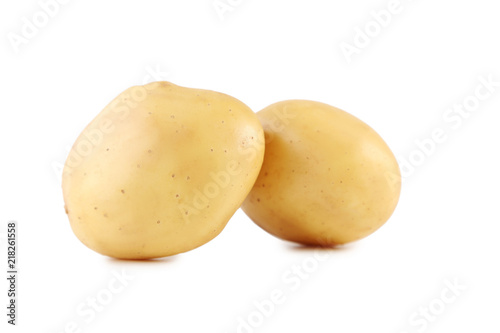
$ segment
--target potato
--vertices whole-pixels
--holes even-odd
[[[401,183],[399,167],[390,149],[379,135],[367,125],[355,117],[339,109],[322,103],[302,100],[290,100],[274,104],[257,113],[266,134],[266,147],[264,161],[259,177],[242,207],[245,213],[260,227],[279,238],[307,245],[332,246],[358,240],[372,233],[384,224],[394,211],[399,198]]]
[[[261,167],[264,153],[264,133],[256,115],[244,104],[231,96],[211,91],[185,88],[166,82],[157,82],[142,86],[133,87],[123,92],[114,100],[92,121],[78,138],[69,155],[63,171],[63,194],[72,230],[85,245],[103,255],[126,259],[144,259],[168,256],[191,250],[209,241],[219,234],[250,191]]]

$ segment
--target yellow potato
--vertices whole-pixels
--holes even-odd
[[[264,134],[257,117],[245,104],[227,95],[211,91],[185,88],[166,82],[157,82],[142,86],[133,87],[123,92],[104,109],[87,127],[76,141],[66,162],[63,174],[63,194],[71,226],[77,237],[88,247],[104,255],[127,259],[144,259],[168,256],[191,250],[209,241],[219,234],[241,204],[253,185],[261,167],[264,153]]]
[[[358,240],[372,233],[384,224],[394,211],[399,198],[401,183],[399,167],[390,149],[376,132],[357,118],[337,108],[318,102],[299,100],[290,100],[274,104],[257,113],[265,131],[266,143],[264,162],[257,181],[242,206],[245,213],[261,228],[282,239],[308,245],[330,246]]]

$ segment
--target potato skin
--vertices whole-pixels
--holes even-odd
[[[168,256],[188,251],[202,245],[218,235],[241,204],[253,185],[262,164],[264,152],[264,137],[262,128],[254,112],[237,99],[217,92],[180,87],[168,82],[155,82],[147,85],[129,88],[112,101],[87,127],[76,141],[66,162],[63,174],[63,193],[70,224],[76,236],[88,247],[101,254],[121,259],[147,259]]]
[[[307,245],[332,246],[358,240],[374,232],[388,220],[397,205],[401,187],[401,177],[398,164],[390,149],[379,135],[367,125],[355,117],[341,110],[323,103],[303,100],[290,100],[273,104],[257,113],[266,134],[266,147],[264,161],[258,179],[242,206],[245,213],[260,227],[279,238]]]

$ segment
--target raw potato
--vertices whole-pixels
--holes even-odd
[[[126,259],[144,259],[168,256],[191,250],[209,241],[219,234],[251,189],[258,175],[264,155],[264,133],[256,116],[245,104],[227,95],[211,91],[185,88],[166,82],[157,82],[127,89],[108,105],[87,127],[77,140],[66,162],[63,174],[63,194],[71,226],[77,237],[88,247],[104,255]]]
[[[266,147],[264,161],[259,177],[242,207],[246,214],[263,229],[282,239],[308,245],[330,246],[355,241],[372,233],[384,224],[394,211],[400,195],[401,179],[398,165],[390,149],[376,132],[357,118],[337,108],[318,102],[299,100],[291,100],[274,104],[257,113],[266,134]]]

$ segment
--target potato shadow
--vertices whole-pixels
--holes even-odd
[[[123,259],[107,257],[106,261],[112,265],[120,266],[123,265],[141,266],[154,265],[165,265],[170,264],[176,261],[177,257],[171,256],[173,257],[168,257],[148,259]]]
[[[286,245],[288,249],[289,249],[294,252],[315,252],[313,251],[329,252],[333,253],[334,252],[345,252],[349,251],[353,248],[352,244],[334,245],[329,246],[315,245],[307,245],[294,243],[290,243]]]

